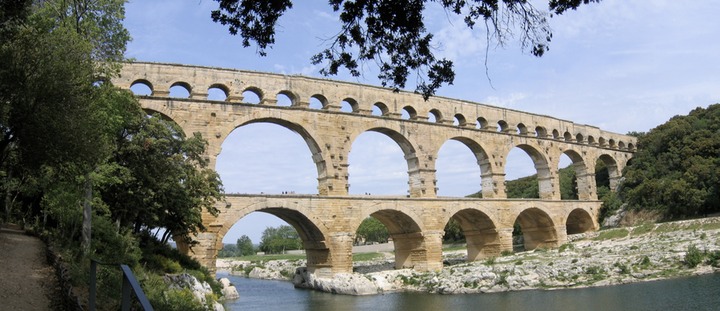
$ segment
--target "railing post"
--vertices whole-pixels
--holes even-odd
[[[128,311],[130,310],[131,302],[131,286],[127,276],[124,272],[123,270],[122,296],[121,297],[121,310],[124,311]]]
[[[89,308],[90,311],[95,311],[96,309],[96,277],[97,263],[96,261],[91,259],[90,273],[89,288],[89,296],[88,300]]]

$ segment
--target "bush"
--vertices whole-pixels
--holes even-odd
[[[699,250],[696,246],[692,245],[688,247],[688,248],[684,258],[684,262],[688,267],[693,268],[703,262],[705,255],[704,253]]]

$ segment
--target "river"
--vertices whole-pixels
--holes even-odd
[[[536,290],[481,294],[447,295],[416,293],[391,293],[383,295],[365,296],[356,296],[336,295],[314,291],[294,289],[290,282],[251,279],[218,273],[218,277],[228,277],[240,294],[240,298],[225,303],[226,310],[281,310],[285,311],[298,310],[371,310],[375,311],[390,310],[518,310],[540,311],[548,310],[720,310],[720,274],[711,274],[684,278],[602,287],[545,291]]]

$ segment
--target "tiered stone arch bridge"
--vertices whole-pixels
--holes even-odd
[[[627,163],[635,150],[636,138],[556,118],[443,97],[433,97],[425,101],[417,94],[352,83],[297,76],[173,64],[135,62],[125,64],[119,76],[111,80],[114,85],[127,89],[143,83],[150,93],[138,97],[143,109],[160,113],[180,125],[186,134],[198,132],[208,140],[207,157],[214,166],[224,140],[235,128],[252,123],[267,122],[285,127],[301,135],[307,144],[317,169],[318,193],[313,195],[228,195],[225,202],[218,202],[220,213],[218,217],[207,214],[202,219],[209,231],[198,234],[192,255],[214,272],[216,255],[229,228],[248,213],[260,211],[275,215],[292,225],[299,232],[307,253],[308,271],[322,277],[352,271],[352,245],[356,231],[362,220],[372,215],[388,228],[395,243],[395,267],[412,267],[421,271],[442,269],[441,246],[444,225],[453,217],[459,221],[467,240],[468,261],[498,255],[503,251],[512,249],[512,229],[517,220],[522,229],[526,249],[558,246],[566,242],[567,235],[598,229],[597,217],[601,203],[597,198],[594,168],[598,160],[604,162],[608,168],[611,188],[615,188]],[[385,134],[400,146],[407,162],[408,191],[406,196],[354,196],[348,194],[348,155],[354,139],[367,130]],[[482,199],[437,197],[436,191],[435,161],[440,148],[447,140],[456,140],[467,146],[474,154],[481,172]],[[532,158],[538,177],[540,199],[507,199],[505,191],[505,164],[508,153],[517,146]],[[569,155],[576,173],[579,200],[560,200],[558,165],[561,154]],[[187,94],[186,98],[170,97],[170,89],[181,88]],[[257,103],[248,103],[244,98],[257,96]],[[208,94],[220,94],[216,99],[208,99]]]

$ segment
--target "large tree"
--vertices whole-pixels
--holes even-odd
[[[330,45],[312,57],[312,63],[325,66],[319,71],[325,75],[336,75],[341,68],[345,68],[354,76],[359,76],[361,65],[366,62],[376,62],[379,67],[379,78],[382,85],[398,90],[405,87],[409,77],[413,76],[417,78],[416,92],[421,93],[427,100],[442,84],[452,84],[454,79],[453,61],[443,58],[438,60],[433,49],[433,36],[426,27],[424,21],[426,6],[430,3],[437,3],[448,13],[462,17],[468,28],[484,27],[488,45],[504,46],[512,37],[518,39],[524,49],[536,56],[541,56],[548,50],[552,35],[548,18],[597,0],[548,0],[548,11],[538,9],[526,0],[328,0],[329,4],[335,12],[339,12],[340,31],[330,41]],[[275,27],[279,18],[293,5],[291,0],[254,1],[250,0],[216,0],[220,7],[211,14],[213,20],[227,26],[231,35],[240,35],[245,48],[256,43],[260,55],[266,55],[266,49],[275,42]]]

